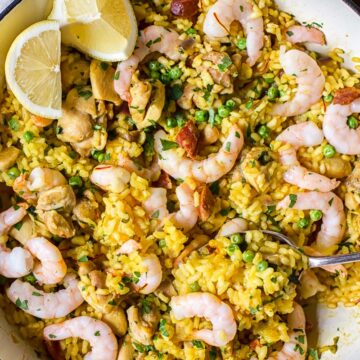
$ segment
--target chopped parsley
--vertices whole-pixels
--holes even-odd
[[[8,121],[8,124],[11,130],[16,131],[18,131],[20,128],[20,124],[18,120],[14,118],[10,118]]]
[[[23,224],[21,221],[19,222],[13,226],[15,229],[19,231],[21,228]]]
[[[162,335],[162,336],[167,337],[169,337],[169,334],[166,328],[166,321],[165,319],[161,319],[159,325],[159,330]]]
[[[116,71],[113,77],[114,80],[119,80],[120,75],[120,71]]]
[[[296,203],[297,199],[297,195],[293,194],[291,194],[289,195],[290,201],[289,207],[292,208],[293,208]]]
[[[224,72],[233,64],[232,61],[229,56],[224,56],[221,63],[219,64],[218,65],[219,70],[222,72]]]
[[[240,11],[243,12],[244,10],[244,9],[242,5],[240,5]]]
[[[203,96],[204,100],[208,101],[211,94],[211,92],[214,86],[213,84],[208,84],[206,88],[204,90],[204,94]]]
[[[81,257],[77,260],[80,262],[85,262],[89,261],[88,257],[85,255]]]
[[[93,95],[92,91],[88,90],[79,90],[78,88],[78,92],[79,96],[83,97],[86,100],[90,99]]]
[[[151,305],[151,301],[146,298],[145,298],[141,300],[140,305],[140,309],[141,315],[148,314],[150,313],[152,308]]]
[[[311,348],[308,350],[308,354],[312,359],[313,360],[319,360],[319,357],[317,349]]]
[[[200,349],[204,349],[205,347],[202,341],[198,340],[193,340],[192,343],[194,347]]]
[[[96,336],[100,336],[100,331],[97,331],[93,334]]]
[[[227,142],[225,146],[225,150],[228,152],[230,152],[231,148],[231,142]]]
[[[154,44],[158,43],[162,40],[161,37],[159,37],[153,40],[148,41],[146,44],[147,47],[150,47]]]
[[[57,336],[53,334],[49,334],[49,338],[51,339],[55,339]]]
[[[20,297],[19,299],[18,297],[15,303],[16,306],[23,310],[27,310],[29,309],[28,306],[28,300],[21,301]]]
[[[295,336],[295,341],[296,339],[299,343],[304,344],[305,342],[305,337],[304,335],[300,335],[296,337]]]
[[[106,71],[109,67],[109,64],[105,62],[101,62],[100,65],[102,69],[102,70]]]
[[[40,293],[35,291],[31,294],[34,296],[38,296],[36,297],[44,296]]]
[[[172,149],[178,148],[180,146],[175,142],[164,139],[160,139],[162,147],[162,150],[165,151]]]
[[[240,134],[237,130],[235,133],[235,137],[240,138]]]
[[[219,182],[217,181],[213,182],[209,187],[210,191],[215,195],[219,195],[220,191],[220,189]]]
[[[304,349],[298,344],[296,344],[294,348],[294,351],[298,351],[300,354],[301,355],[305,354],[304,353]]]
[[[331,199],[330,199],[329,203],[328,201],[329,206],[333,206],[332,205],[334,198],[333,198]]]
[[[286,34],[291,37],[292,36],[295,34],[291,31],[287,31]]]
[[[158,210],[154,212],[151,216],[152,219],[158,219],[159,217],[159,215],[160,211]]]

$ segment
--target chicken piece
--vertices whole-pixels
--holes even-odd
[[[123,342],[120,348],[117,360],[126,360],[133,359],[135,354],[135,350],[133,346],[132,347],[132,343],[130,335],[126,335],[123,340]]]
[[[80,59],[80,56],[76,56],[72,58],[69,56],[66,60],[61,63],[61,73],[62,89],[65,94],[75,85],[85,85],[88,83],[90,70],[89,66],[89,62],[84,60]]]
[[[114,86],[114,81],[115,69],[109,63],[101,62],[97,60],[92,60],[90,67],[90,78],[93,92],[95,99],[107,101],[112,102],[117,105],[120,105],[122,102],[119,96],[115,91]]]
[[[185,110],[189,110],[192,108],[193,100],[195,93],[194,89],[196,89],[197,88],[193,85],[188,83],[185,87],[184,87],[182,96],[177,100],[177,104],[183,109]]]
[[[103,129],[95,131],[94,131],[92,136],[88,138],[83,141],[75,143],[71,143],[71,144],[75,151],[79,153],[81,156],[85,157],[90,155],[91,151],[91,150],[95,149],[100,151],[104,149],[106,145],[108,137],[108,134],[104,127]]]
[[[165,87],[160,81],[156,81],[153,86],[153,90],[145,117],[143,123],[141,123],[140,129],[152,125],[152,122],[156,122],[160,119],[165,103]]]
[[[8,146],[10,147],[5,148],[0,151],[0,171],[4,171],[8,170],[11,166],[15,164],[16,160],[20,153],[20,150],[13,146]]]
[[[303,299],[307,299],[313,296],[317,293],[325,290],[326,288],[325,286],[321,284],[316,275],[312,270],[308,269],[303,271],[300,278],[300,292],[301,296]]]
[[[57,136],[61,141],[68,142],[73,142],[75,143],[80,142],[92,136],[93,134],[93,125],[91,119],[89,115],[78,111],[74,109],[70,109],[66,106],[62,106],[62,117],[58,121],[57,128],[58,126],[58,132]]]
[[[350,162],[342,159],[343,158],[339,158],[333,157],[335,158],[326,158],[323,160],[325,167],[325,171],[324,175],[330,178],[342,178],[347,176],[350,175],[350,174],[352,170]]]
[[[215,203],[215,199],[213,195],[209,189],[205,184],[201,188],[200,194],[199,215],[201,221],[205,221],[211,216],[213,208]]]
[[[95,264],[91,261],[87,261],[85,262],[80,262],[79,265],[79,275],[82,276],[88,275],[91,272],[96,269],[96,268]]]
[[[49,211],[38,211],[39,218],[42,220],[51,234],[64,238],[72,238],[75,234],[75,229],[71,221],[66,218],[53,209]]]
[[[269,165],[271,164],[272,158],[271,154],[266,148],[258,147],[254,147],[247,153],[242,161],[240,166],[242,174],[246,180],[257,192],[262,193],[266,192],[270,186],[270,182],[269,182],[271,175],[269,172]]]
[[[32,238],[34,233],[33,228],[33,222],[29,216],[27,215],[22,219],[21,223],[21,227],[12,227],[12,228],[9,234],[16,240],[20,242],[21,244],[25,245],[26,241]]]
[[[99,270],[94,270],[89,273],[89,277],[92,285],[96,288],[105,288],[106,286],[106,274],[103,272]]]
[[[66,99],[66,107],[70,109],[74,109],[80,112],[86,113],[90,115],[94,118],[97,114],[96,104],[95,103],[95,99],[89,86],[85,86],[80,88],[79,87],[71,89],[68,93]]]
[[[145,116],[146,105],[147,106],[150,100],[152,89],[152,85],[147,81],[140,81],[135,76],[130,89],[131,98],[132,98],[131,104],[129,107],[130,114],[133,120],[137,125],[143,123]]]
[[[348,191],[360,192],[360,162],[356,162],[355,165],[355,166],[352,172],[348,177],[345,182],[345,184],[347,188]]]
[[[231,89],[228,93],[232,92],[233,90],[232,78],[236,76],[237,70],[235,66],[232,61],[226,53],[212,51],[203,56],[203,60],[212,62],[215,66],[212,66],[207,69],[216,84],[218,84],[230,89]]]
[[[76,205],[73,210],[73,212],[75,219],[79,224],[82,227],[90,226],[91,227],[95,227],[100,217],[100,212],[98,203],[89,199],[84,198],[79,201]]]
[[[129,332],[132,338],[133,339],[141,344],[146,345],[152,345],[152,337],[154,334],[156,329],[148,324],[141,318],[140,313],[138,308],[132,305],[127,311],[127,315],[129,323]]]
[[[192,159],[196,158],[198,147],[198,143],[200,136],[198,129],[192,120],[189,120],[180,130],[176,136],[176,141],[179,145],[181,147],[185,150],[188,156]]]
[[[76,202],[76,197],[74,191],[70,185],[60,185],[62,186],[57,186],[49,190],[41,192],[38,198],[38,202],[36,208],[40,210],[46,210],[44,211],[55,210],[59,210],[67,212],[71,212],[75,206]]]

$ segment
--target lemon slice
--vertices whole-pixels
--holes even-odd
[[[72,46],[89,55],[99,60],[112,62],[125,60],[131,55],[134,49],[137,37],[137,22],[131,5],[129,0],[56,0],[54,4],[54,8],[49,18],[59,21],[62,26],[61,30],[62,34],[62,42],[66,45]]]
[[[53,21],[41,21],[31,26],[22,32],[14,41],[11,46],[7,55],[5,66],[5,73],[8,86],[18,100],[27,110],[36,115],[52,119],[61,117],[61,82],[60,65],[61,35],[58,22]]]

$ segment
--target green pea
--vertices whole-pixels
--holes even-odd
[[[265,125],[261,125],[258,130],[258,134],[263,138],[267,138],[268,137],[270,133],[270,129]]]
[[[328,95],[327,95],[323,97],[326,102],[331,102],[333,100],[333,96],[330,94]]]
[[[220,106],[218,110],[218,115],[222,118],[226,118],[230,113],[229,109],[225,106]]]
[[[270,100],[274,100],[279,97],[279,91],[277,87],[278,86],[271,86],[267,92],[268,97]]]
[[[151,71],[157,71],[161,69],[162,65],[158,61],[154,60],[153,60],[149,62],[148,66]]]
[[[30,131],[26,131],[23,136],[24,140],[29,143],[34,137],[34,134]]]
[[[179,113],[176,116],[177,126],[181,128],[185,125],[187,121],[183,114]]]
[[[358,121],[355,117],[351,115],[351,116],[348,117],[347,122],[348,127],[352,129],[356,129],[358,126]]]
[[[189,285],[191,291],[194,292],[200,291],[201,288],[197,281],[194,282]]]
[[[318,210],[311,210],[310,212],[310,216],[311,220],[316,221],[320,220],[322,217],[322,211]]]
[[[155,70],[151,70],[150,73],[150,78],[156,80],[160,79],[160,72],[159,72]]]
[[[243,261],[247,263],[248,263],[252,262],[255,256],[255,253],[251,250],[247,250],[243,253],[242,258],[243,256]]]
[[[229,255],[232,255],[235,251],[239,249],[238,245],[234,244],[232,244],[228,246],[227,251]]]
[[[183,94],[183,92],[182,87],[178,84],[174,84],[176,85],[172,86],[169,92],[169,95],[170,99],[175,100],[175,101],[179,99],[180,99]]]
[[[160,80],[163,84],[167,85],[170,84],[171,80],[171,79],[168,73],[161,73],[160,76]]]
[[[216,114],[214,118],[214,125],[220,125],[222,121],[222,117],[220,115]]]
[[[266,83],[270,84],[274,83],[274,75],[272,74],[264,74],[263,77]]]
[[[14,167],[10,168],[7,172],[7,174],[8,174],[10,178],[14,179],[18,177],[20,174],[20,170],[18,168]]]
[[[336,150],[335,149],[332,145],[328,144],[324,146],[323,151],[323,155],[327,158],[331,158],[336,154]]]
[[[197,110],[195,113],[195,121],[199,122],[203,122],[207,121],[207,120],[209,116],[208,111],[204,110]]]
[[[297,223],[298,228],[303,229],[307,228],[308,227],[310,222],[308,218],[301,218]]]
[[[171,117],[172,118],[168,118],[166,122],[166,126],[169,128],[175,128],[177,125],[177,120],[175,118]]]
[[[104,153],[100,153],[97,158],[98,162],[100,162],[104,161],[105,157],[105,154]]]
[[[168,73],[170,78],[173,80],[177,80],[178,79],[182,76],[182,72],[180,68],[178,67],[172,67],[174,68],[170,69]]]
[[[231,243],[232,242],[234,244],[241,244],[244,240],[243,235],[239,233],[237,233],[230,236]]]
[[[265,271],[268,267],[268,262],[264,260],[262,261],[260,261],[256,266],[257,271],[261,272]]]
[[[164,239],[160,239],[158,245],[159,243],[159,247],[162,248],[166,247],[167,245],[166,244],[166,240]]]
[[[237,40],[236,45],[240,50],[244,50],[248,47],[247,46],[246,38],[241,38]]]
[[[230,111],[233,110],[236,106],[236,102],[234,100],[230,99],[228,100],[227,100],[225,104],[226,108],[230,110]]]
[[[80,176],[72,176],[74,177],[70,177],[69,181],[69,185],[71,185],[73,187],[81,187],[83,183],[83,182]]]

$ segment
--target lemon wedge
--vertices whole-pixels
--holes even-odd
[[[62,42],[66,45],[72,46],[89,55],[99,60],[112,62],[125,60],[131,55],[135,47],[138,32],[136,19],[131,5],[129,0],[56,0],[49,19],[57,20],[61,25],[62,38]]]
[[[61,91],[60,57],[61,49],[61,34],[59,28],[59,24],[55,21],[50,21],[46,20],[34,24],[19,34],[12,44],[7,55],[5,65],[5,73],[8,86],[18,100],[27,110],[36,115],[52,119],[61,117]]]

